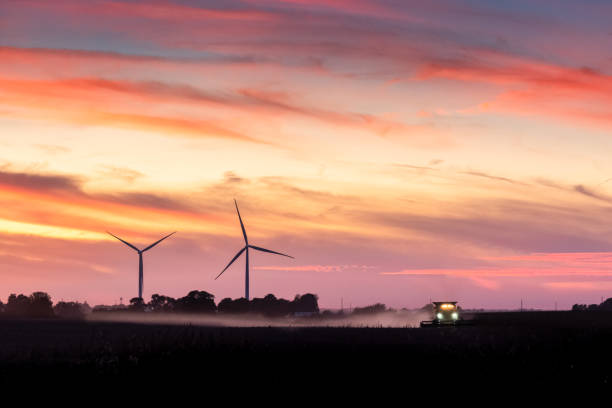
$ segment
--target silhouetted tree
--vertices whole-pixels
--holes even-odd
[[[34,292],[29,296],[30,302],[29,311],[28,315],[31,317],[51,317],[54,315],[53,310],[53,304],[50,297],[47,293],[43,292]]]
[[[313,294],[308,293],[303,295],[296,295],[293,301],[291,306],[293,312],[302,313],[319,313],[318,300],[318,296]]]
[[[27,316],[29,308],[30,302],[30,298],[22,294],[17,295],[15,294],[10,294],[7,301],[6,310],[6,314],[11,316],[22,317]]]
[[[574,304],[571,310],[574,311],[612,311],[612,298],[608,298],[603,302],[598,305],[596,304],[592,304],[588,305],[584,304]]]
[[[187,296],[180,298],[176,300],[175,309],[177,311],[187,313],[214,313],[217,309],[214,300],[214,295],[207,292],[194,290],[190,292]]]
[[[607,299],[599,305],[599,310],[608,311],[612,311],[612,298],[609,298]]]
[[[273,294],[269,294],[262,298],[256,298],[251,301],[250,307],[249,311],[271,317],[278,317],[287,315],[291,313],[291,302],[285,299],[277,299]]]
[[[286,299],[281,298],[276,301],[274,316],[286,316],[292,313],[292,302]]]
[[[233,303],[232,299],[228,297],[221,300],[217,306],[217,308],[218,312],[225,313],[231,313],[231,307]]]
[[[174,298],[162,295],[156,294],[152,294],[151,300],[147,306],[151,311],[156,312],[170,312],[174,311],[177,302]]]
[[[5,306],[1,300],[0,301],[0,314],[3,314],[5,310]]]
[[[264,299],[262,298],[254,298],[250,300],[250,311],[254,313],[260,314],[264,314],[265,308],[264,303]]]
[[[34,292],[29,297],[22,294],[18,295],[12,294],[9,296],[6,308],[6,314],[11,316],[22,317],[52,317],[53,315],[52,302],[50,296],[44,292]]]
[[[143,299],[139,297],[135,297],[131,299],[130,300],[130,306],[129,304],[128,309],[129,311],[138,312],[143,312],[145,308],[145,303]]]
[[[218,311],[224,313],[232,313],[234,314],[249,313],[251,304],[246,298],[241,298],[234,300],[230,298],[225,298],[218,304]]]
[[[54,314],[58,317],[69,319],[80,319],[84,317],[91,312],[91,308],[86,302],[82,304],[77,302],[69,302],[59,301],[53,308]]]

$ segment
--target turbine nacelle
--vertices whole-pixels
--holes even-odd
[[[289,255],[274,251],[259,247],[252,245],[247,245],[241,249],[234,257],[229,263],[217,277],[215,277],[215,280],[223,274],[240,256],[243,252],[249,248],[259,251],[264,252],[275,254],[295,259],[294,257]]]
[[[116,236],[110,232],[106,231],[107,233],[123,243],[136,251],[140,254],[141,254],[148,250],[152,248],[167,238],[171,236],[176,233],[176,231],[164,237],[145,248],[141,250],[135,246],[128,242]]]

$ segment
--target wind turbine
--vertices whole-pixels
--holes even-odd
[[[244,252],[246,252],[246,258],[245,281],[245,298],[249,301],[249,249],[275,254],[291,258],[293,259],[293,257],[282,253],[251,245],[248,242],[248,240],[244,225],[240,214],[236,200],[234,200],[242,231],[245,243],[245,245],[235,256],[223,270],[215,279],[219,278],[234,262]]]
[[[138,297],[142,300],[143,282],[143,253],[147,251],[155,246],[167,238],[176,233],[176,231],[164,237],[145,248],[141,250],[135,246],[128,242],[118,237],[107,231],[107,233],[131,248],[138,252],[139,258],[139,276]]]

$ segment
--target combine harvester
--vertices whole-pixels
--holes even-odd
[[[433,302],[433,320],[422,321],[419,326],[423,328],[428,327],[436,327],[459,326],[471,325],[473,321],[463,319],[460,315],[459,309],[457,305],[458,302],[454,301],[455,302]]]

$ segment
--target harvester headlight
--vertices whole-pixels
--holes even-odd
[[[452,314],[452,318],[453,320],[457,320],[458,318],[458,314],[457,312],[453,312]]]
[[[440,320],[443,319],[443,314],[441,313],[437,313],[436,317]]]

